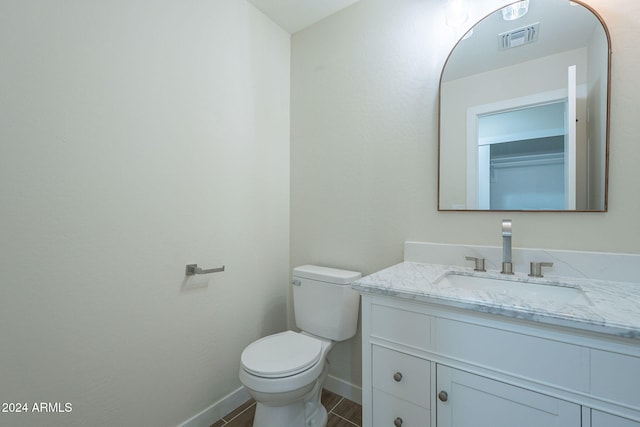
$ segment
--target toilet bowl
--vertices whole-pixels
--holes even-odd
[[[286,331],[263,337],[248,345],[242,353],[239,379],[256,402],[256,409],[253,427],[325,427],[327,422],[327,412],[320,402],[321,393],[329,368],[327,357],[335,342],[350,339],[356,333],[359,304],[359,294],[351,289],[350,283],[361,277],[360,273],[308,265],[293,269],[294,307],[297,325],[302,328],[302,332]]]
[[[286,331],[260,339],[247,347],[241,357],[240,379],[250,395],[257,403],[254,426],[265,427],[302,426],[324,426],[326,422],[326,411],[320,403],[320,395],[324,381],[328,373],[328,365],[326,357],[334,342],[304,333]]]

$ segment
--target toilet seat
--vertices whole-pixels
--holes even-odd
[[[321,357],[322,351],[322,341],[309,336],[291,331],[286,331],[259,339],[251,344],[242,352],[241,359],[242,368],[250,374],[265,378],[281,378],[291,376],[305,371],[317,364]]]

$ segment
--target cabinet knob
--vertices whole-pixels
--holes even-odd
[[[396,382],[400,382],[402,380],[403,376],[400,372],[396,372],[395,374],[394,372],[393,378]]]
[[[445,391],[440,391],[438,395],[439,400],[443,402],[446,402],[448,399],[448,393]]]
[[[394,426],[397,427],[401,427],[403,423],[403,422],[402,418],[398,417],[397,416],[394,420]]]

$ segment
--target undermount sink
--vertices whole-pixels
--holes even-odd
[[[525,301],[553,301],[557,303],[590,305],[590,302],[582,290],[575,287],[541,283],[534,283],[512,280],[507,277],[503,278],[482,277],[459,274],[452,272],[445,275],[436,282],[440,286],[492,293],[502,295],[516,297]]]

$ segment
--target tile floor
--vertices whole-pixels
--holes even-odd
[[[329,413],[327,427],[362,427],[362,407],[358,404],[329,391],[323,389],[321,401]],[[252,427],[255,410],[255,401],[249,400],[239,407],[212,425],[211,427]]]

